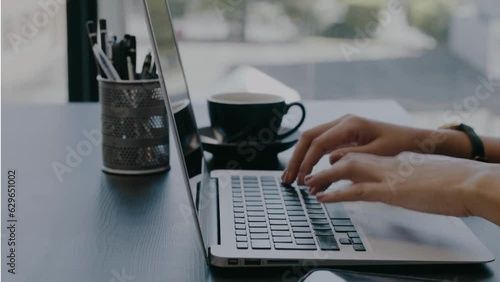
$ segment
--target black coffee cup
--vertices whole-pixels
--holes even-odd
[[[305,118],[305,108],[301,103],[297,102],[286,104],[284,98],[280,96],[271,94],[244,93],[226,93],[213,95],[208,100],[208,107],[211,124],[213,129],[218,131],[224,138],[226,142],[246,141],[255,141],[259,143],[266,143],[285,138],[295,132],[302,124]],[[295,127],[282,132],[281,125],[283,118],[292,106],[297,106],[301,109],[302,113],[301,119]]]

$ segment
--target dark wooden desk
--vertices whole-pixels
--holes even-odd
[[[171,172],[144,177],[128,177],[109,175],[101,172],[101,152],[100,145],[93,146],[89,154],[72,163],[71,171],[62,175],[60,182],[52,167],[55,162],[65,163],[68,150],[76,149],[84,141],[89,139],[82,132],[99,128],[99,108],[97,104],[73,104],[69,105],[2,105],[2,194],[3,198],[2,229],[2,239],[7,239],[6,222],[6,169],[17,169],[17,275],[6,273],[6,264],[2,263],[2,277],[4,281],[102,281],[106,282],[145,281],[295,281],[309,270],[309,266],[268,270],[248,271],[210,270],[198,249],[192,220],[184,215],[187,199],[177,157],[172,145]],[[388,121],[411,125],[411,118],[401,107],[391,101],[353,102],[322,102],[307,102],[308,114],[304,128],[330,120],[348,112]],[[354,269],[358,270],[408,274],[427,278],[444,279],[451,281],[500,281],[500,264],[498,260],[485,265],[473,266],[359,267]],[[496,256],[500,257],[500,228],[481,219],[471,218],[465,221]],[[200,125],[208,124],[205,105],[196,105],[201,113],[198,117]],[[286,162],[291,151],[280,154],[280,162]],[[2,255],[5,261],[7,246],[2,240]]]

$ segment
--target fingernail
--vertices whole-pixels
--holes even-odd
[[[305,184],[306,183],[307,185],[307,182],[314,176],[311,174],[307,175],[304,177]]]
[[[286,182],[287,180],[288,171],[286,169],[282,175],[282,178],[281,176],[282,181]]]
[[[300,173],[297,177],[297,183],[300,185],[304,185],[303,175],[301,174]]]
[[[313,195],[314,187],[310,186],[308,190],[308,194],[311,195]]]
[[[324,192],[318,192],[316,195],[317,200],[320,201],[321,201],[325,194]]]

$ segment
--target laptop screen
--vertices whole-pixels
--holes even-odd
[[[205,204],[200,202],[205,199],[196,195],[204,194],[198,190],[208,186],[209,175],[206,167],[199,135],[183,69],[173,28],[167,0],[144,0],[145,7],[147,16],[149,20],[148,25],[153,43],[153,48],[162,87],[166,94],[167,107],[173,115],[172,131],[177,142],[181,157],[181,164],[185,172],[186,185],[189,189],[191,208],[198,224],[197,227],[204,245],[205,254],[206,256],[208,243],[207,227],[202,224],[201,218],[207,217],[200,213],[198,207]]]

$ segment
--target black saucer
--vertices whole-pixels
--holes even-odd
[[[291,148],[298,140],[301,134],[298,130],[285,138],[272,141],[268,143],[259,143],[250,139],[237,142],[225,142],[220,134],[210,127],[199,128],[202,145],[204,150],[211,153],[216,157],[222,157],[226,158],[229,157],[243,159],[266,156],[267,157],[275,156],[279,153]],[[289,130],[289,128],[281,128],[279,132],[284,132]]]

